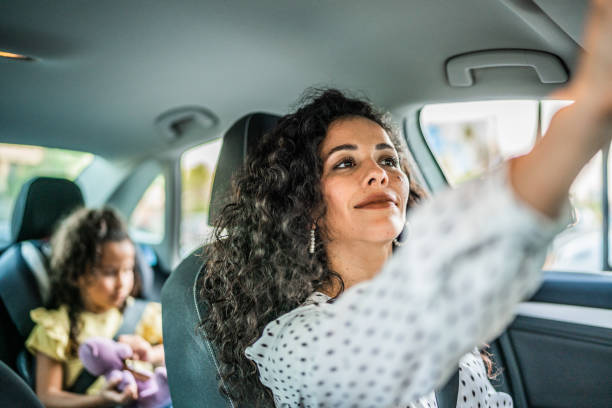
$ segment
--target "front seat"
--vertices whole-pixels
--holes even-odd
[[[1,329],[0,344],[0,359],[13,369],[16,369],[16,358],[34,324],[29,317],[30,310],[45,304],[49,286],[47,272],[47,249],[46,240],[51,234],[56,223],[76,208],[85,204],[80,188],[74,183],[65,179],[45,177],[36,177],[23,184],[14,206],[11,223],[12,243],[0,256],[0,325]]]
[[[196,294],[198,277],[203,268],[202,248],[199,248],[182,261],[170,275],[162,290],[162,314],[164,346],[169,385],[174,408],[191,407],[214,408],[237,406],[234,402],[219,392],[219,369],[213,345],[204,339],[198,327],[207,312],[205,305],[198,303]],[[265,133],[276,124],[278,116],[262,113],[254,113],[241,118],[227,131],[224,137],[213,184],[211,203],[209,211],[209,224],[213,223],[230,189],[232,175],[242,166],[247,155]]]

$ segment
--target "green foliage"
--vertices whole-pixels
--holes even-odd
[[[209,205],[212,182],[212,173],[206,164],[201,163],[188,169],[183,168],[181,173],[183,186],[182,198],[183,208],[183,214],[196,213],[207,213]]]
[[[34,177],[41,176],[64,178],[74,180],[93,160],[93,154],[58,149],[54,149],[37,146],[24,146],[4,144],[0,144],[0,219],[8,219],[15,199],[24,183]]]

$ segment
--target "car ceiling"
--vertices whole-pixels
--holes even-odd
[[[541,50],[556,54],[570,70],[576,59],[586,1],[556,0],[495,0],[311,1],[197,1],[99,1],[83,0],[67,2],[19,0],[0,4],[0,50],[30,55],[35,61],[15,61],[0,59],[0,141],[55,146],[93,152],[110,159],[135,157],[195,143],[196,139],[220,134],[242,115],[252,111],[287,112],[307,86],[333,86],[362,92],[377,104],[395,112],[410,104],[439,100],[451,100],[529,94],[543,95],[554,88],[523,79],[536,74],[516,70],[517,83],[484,71],[471,89],[452,89],[447,82],[443,63],[451,56],[472,51],[507,48]],[[189,138],[170,141],[155,130],[155,119],[165,111],[182,106],[198,106],[209,110],[217,119],[214,127]],[[533,17],[553,22],[557,36],[549,36],[533,24]]]

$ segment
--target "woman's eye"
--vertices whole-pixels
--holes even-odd
[[[334,166],[334,169],[341,169],[353,167],[355,163],[354,162],[352,158],[344,158]]]
[[[394,167],[398,167],[399,162],[397,158],[395,157],[386,157],[381,160],[381,163],[386,166]]]

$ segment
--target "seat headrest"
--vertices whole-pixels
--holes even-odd
[[[247,156],[257,144],[263,135],[274,127],[280,117],[275,115],[263,113],[253,113],[245,116],[240,119],[228,130],[224,136],[212,187],[211,199],[208,222],[211,226],[226,202],[227,196],[230,192],[232,176],[241,168],[245,161]]]
[[[17,198],[13,209],[11,226],[12,242],[16,242],[33,239],[41,239],[50,236],[55,225],[62,217],[67,215],[76,208],[84,205],[83,195],[79,187],[71,181],[65,179],[46,177],[35,177],[23,185]]]

